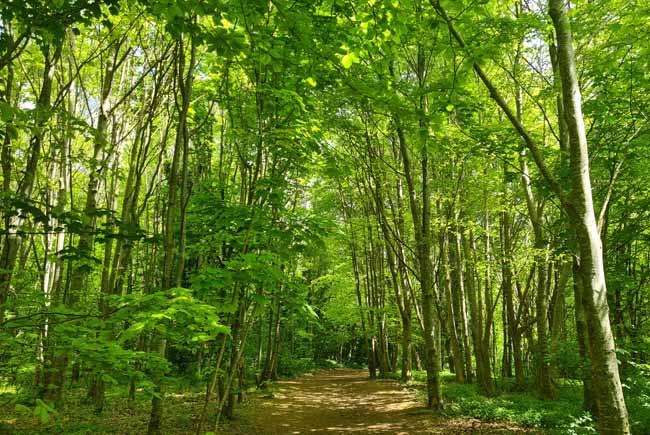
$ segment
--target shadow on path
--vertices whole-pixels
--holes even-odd
[[[532,433],[500,424],[488,424],[473,420],[439,420],[421,405],[413,392],[401,389],[396,381],[388,380],[369,380],[365,371],[345,369],[319,371],[291,380],[278,382],[280,392],[274,398],[256,400],[241,411],[241,425],[239,433],[250,435],[325,434],[381,434],[404,435],[435,434],[501,434]]]

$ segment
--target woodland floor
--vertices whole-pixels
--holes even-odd
[[[537,433],[501,423],[486,423],[470,419],[440,419],[424,408],[414,391],[402,388],[394,380],[368,380],[367,371],[344,369],[320,371],[294,379],[282,381],[277,384],[278,391],[271,395],[254,399],[246,406],[239,409],[238,419],[229,425],[229,434],[247,435],[312,434],[381,434],[404,435],[433,434],[508,434]]]
[[[435,414],[423,407],[423,391],[405,388],[394,380],[370,380],[366,370],[336,369],[320,370],[292,379],[283,380],[271,386],[269,391],[252,392],[246,396],[246,401],[236,407],[234,420],[225,422],[218,435],[281,435],[306,434],[409,435],[432,434],[541,434],[542,432],[521,428],[515,424],[486,422],[464,416],[452,418],[447,415]],[[16,411],[10,401],[0,397],[0,435],[145,435],[149,416],[150,398],[139,394],[134,404],[124,400],[126,390],[112,389],[107,396],[107,402],[103,415],[94,415],[82,387],[69,390],[65,407],[51,417],[46,424],[42,424],[39,418]],[[203,404],[203,389],[179,388],[178,391],[168,391],[165,402],[164,435],[195,435],[195,424]],[[542,407],[543,402],[520,403],[519,412]],[[454,392],[454,397],[471,399],[471,389],[464,388]],[[511,408],[524,397],[503,397]],[[448,403],[448,414],[453,407],[453,403]]]

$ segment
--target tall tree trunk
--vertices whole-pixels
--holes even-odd
[[[524,368],[522,351],[521,334],[516,313],[512,266],[513,257],[511,215],[508,210],[501,211],[501,232],[502,254],[501,264],[502,266],[502,283],[504,300],[508,330],[508,335],[512,345],[512,357],[514,361],[515,373],[515,382],[517,390],[525,390],[525,385]]]
[[[0,325],[4,320],[4,304],[6,303],[22,239],[20,232],[27,218],[25,210],[19,208],[14,215],[9,217],[4,236],[4,240],[0,254]],[[30,140],[30,149],[23,177],[18,186],[16,194],[17,199],[29,202],[31,199],[42,150],[45,125],[48,119],[43,119]],[[51,108],[51,100],[55,67],[61,55],[62,47],[62,40],[54,46],[49,45],[43,49],[44,61],[42,83],[36,107],[37,112],[47,113]],[[6,143],[3,147],[5,154],[10,149]]]
[[[42,286],[45,299],[46,310],[56,307],[60,301],[60,288],[63,263],[61,252],[65,246],[65,232],[61,230],[53,230],[61,225],[57,218],[52,215],[55,210],[59,214],[64,212],[66,208],[69,176],[67,159],[69,155],[70,140],[62,139],[59,148],[59,156],[51,164],[51,180],[57,180],[58,185],[56,189],[51,189],[47,203],[54,208],[48,212],[48,231],[54,231],[51,235],[46,232],[44,245],[46,246],[45,259],[45,267]],[[62,398],[63,390],[64,367],[66,356],[59,352],[53,332],[54,324],[50,325],[50,319],[46,316],[44,320],[43,336],[48,349],[44,352],[43,383],[43,399],[48,402],[59,404]]]
[[[442,398],[440,388],[438,356],[434,333],[434,299],[432,275],[430,256],[431,251],[430,244],[430,202],[428,184],[428,161],[426,147],[422,152],[422,210],[418,205],[414,181],[411,173],[412,167],[404,133],[396,117],[400,151],[407,185],[416,241],[416,254],[422,292],[422,306],[423,330],[425,349],[425,368],[427,372],[427,405],[433,409],[442,409]]]
[[[558,57],[564,105],[569,139],[571,178],[571,193],[568,214],[572,225],[576,233],[580,254],[579,272],[582,278],[583,300],[586,317],[594,386],[597,396],[599,433],[606,435],[630,434],[630,426],[619,373],[614,340],[610,324],[602,246],[593,204],[589,164],[589,154],[579,86],[567,3],[563,0],[549,0],[549,13],[552,19],[556,34]]]
[[[435,326],[436,322],[435,307],[435,297],[433,283],[431,257],[431,201],[429,189],[428,153],[426,143],[422,145],[421,158],[421,208],[418,202],[412,164],[405,134],[398,115],[393,113],[398,139],[399,149],[407,187],[410,208],[412,217],[416,247],[416,257],[420,279],[420,283],[422,294],[422,313],[425,359],[425,367],[427,374],[427,407],[434,409],[442,409],[443,405],[439,374],[440,366]],[[420,87],[424,87],[425,71],[425,57],[422,47],[418,45],[417,74]],[[426,99],[422,92],[419,103],[419,109],[426,114]],[[421,119],[420,124],[421,129],[428,131],[425,120]],[[392,67],[389,63],[389,71],[394,80],[395,75]]]
[[[492,393],[492,381],[490,371],[489,352],[486,356],[483,351],[482,343],[483,333],[483,308],[476,290],[474,255],[471,248],[474,245],[473,234],[463,229],[460,232],[461,242],[464,255],[465,275],[465,286],[468,302],[469,300],[470,322],[470,328],[474,353],[476,362],[476,375],[479,388],[485,395],[490,396]]]
[[[446,319],[447,321],[447,333],[449,340],[453,365],[453,371],[456,377],[457,382],[462,383],[466,382],[464,362],[462,354],[462,344],[459,337],[457,321],[457,304],[454,303],[455,296],[452,292],[453,282],[452,284],[451,267],[449,261],[449,237],[448,232],[443,230],[440,234],[440,264],[442,271],[442,286],[445,290]]]
[[[492,278],[490,262],[492,261],[492,246],[490,232],[491,224],[490,213],[486,209],[484,226],[485,234],[485,257],[486,261],[484,274],[485,284],[483,289],[484,295],[482,302],[485,308],[485,320],[481,345],[481,352],[485,361],[485,367],[486,373],[492,377],[490,354],[490,341],[492,338],[492,343],[496,348],[496,333],[493,332],[495,328],[494,321],[494,315],[496,303],[492,299]],[[489,389],[486,389],[486,394],[491,395],[494,391],[494,384],[492,384]],[[479,296],[479,309],[481,306],[480,289],[476,292]],[[478,251],[473,243],[472,252]],[[487,194],[484,194],[484,198],[487,202]],[[496,349],[493,353],[496,360]],[[476,255],[474,255],[474,261],[476,262]]]
[[[73,262],[73,266],[67,304],[73,307],[79,300],[81,290],[85,287],[86,281],[91,269],[89,264],[94,256],[94,234],[97,217],[97,202],[100,183],[108,165],[109,154],[106,149],[109,142],[107,135],[109,124],[110,98],[119,50],[119,44],[114,49],[112,62],[108,64],[102,75],[103,77],[96,129],[96,138],[93,149],[93,153],[86,192],[86,196],[82,219],[83,229],[79,236],[76,250],[81,259]]]
[[[573,285],[575,305],[575,319],[576,333],[578,345],[578,351],[583,363],[582,371],[583,381],[583,409],[595,416],[599,415],[596,399],[596,394],[593,384],[593,376],[589,359],[589,346],[587,332],[587,321],[584,310],[584,291],[581,276],[578,265],[578,260],[574,258],[572,267],[573,277]]]
[[[548,277],[546,268],[549,260],[547,252],[548,248],[543,236],[541,209],[538,205],[533,193],[527,163],[523,153],[520,159],[522,174],[522,184],[526,199],[528,213],[534,235],[535,259],[537,280],[535,301],[537,332],[536,359],[536,376],[535,383],[538,394],[544,399],[554,399],[556,394],[554,385],[551,376],[551,370],[548,361],[549,346],[548,339],[548,310],[547,285]],[[518,103],[519,108],[522,103]],[[517,110],[521,113],[521,109]]]
[[[361,288],[362,285],[361,280],[359,258],[357,251],[357,247],[355,233],[351,219],[351,216],[348,214],[347,218],[351,236],[351,240],[350,242],[353,270],[355,282],[355,293],[359,310],[361,321],[362,334],[368,362],[369,376],[372,378],[376,377],[376,374],[374,366],[374,357],[372,351],[369,328],[366,322],[366,316]],[[344,210],[346,210],[346,206],[344,204]]]
[[[183,255],[184,243],[177,243],[176,237],[177,221],[181,223],[181,232],[183,227],[185,209],[184,204],[185,198],[178,198],[178,192],[179,186],[182,193],[187,182],[187,166],[188,159],[183,154],[188,152],[189,133],[188,124],[188,115],[192,93],[193,76],[196,59],[196,48],[194,37],[182,35],[177,42],[175,69],[176,93],[178,112],[178,123],[171,166],[168,181],[168,194],[164,218],[163,245],[163,260],[161,290],[166,291],[178,284],[182,278]],[[150,418],[148,428],[148,435],[160,435],[162,426],[164,393],[162,377],[159,373],[154,379],[156,394],[152,399]],[[164,359],[167,345],[165,338],[155,336],[153,349]],[[189,47],[185,46],[189,39]],[[185,236],[180,236],[181,242]],[[177,211],[180,216],[176,216]]]
[[[558,181],[554,178],[546,165],[536,142],[515,115],[505,100],[476,60],[472,66],[490,93],[491,97],[503,111],[528,148],[539,170],[551,189],[558,197],[576,235],[580,254],[579,272],[582,278],[584,309],[586,316],[595,392],[597,397],[599,418],[598,425],[601,434],[630,434],[629,420],[622,390],[615,351],[615,346],[609,316],[602,246],[594,209],[589,168],[589,154],[576,66],[574,50],[567,5],[564,0],[549,0],[549,11],[556,33],[559,73],[562,84],[563,106],[569,141],[569,155],[571,176],[570,183],[571,192],[569,197]],[[439,0],[429,0],[433,7],[445,21],[453,37],[463,49],[466,45],[450,17],[442,7]]]
[[[450,235],[452,239],[449,240],[450,246],[450,262],[453,269],[453,281],[457,290],[455,297],[455,302],[457,305],[457,323],[460,328],[463,347],[463,352],[465,372],[465,378],[467,383],[472,383],[473,374],[472,367],[472,361],[470,343],[470,335],[466,296],[465,279],[465,272],[462,260],[461,237],[461,233],[456,222],[456,232]],[[460,218],[457,216],[456,221]]]

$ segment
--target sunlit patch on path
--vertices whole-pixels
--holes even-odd
[[[280,392],[271,399],[257,400],[242,410],[240,433],[253,435],[358,434],[416,435],[421,434],[503,434],[526,433],[521,430],[503,425],[491,425],[472,420],[442,420],[426,410],[413,392],[400,388],[396,381],[388,380],[368,380],[366,371],[342,369],[316,372],[313,376],[305,376],[279,383]]]

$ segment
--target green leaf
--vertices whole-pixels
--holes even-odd
[[[348,53],[342,57],[341,62],[344,68],[349,69],[352,65],[354,63],[358,63],[359,59],[355,52],[350,52]]]
[[[32,410],[28,407],[24,405],[20,404],[16,404],[15,406],[15,410],[18,412],[25,412],[30,413]]]
[[[303,307],[306,313],[316,319],[319,319],[319,316],[311,305],[307,303],[304,303]]]
[[[0,101],[0,120],[4,122],[8,122],[11,121],[14,115],[15,109],[14,109],[8,104],[4,102]]]

